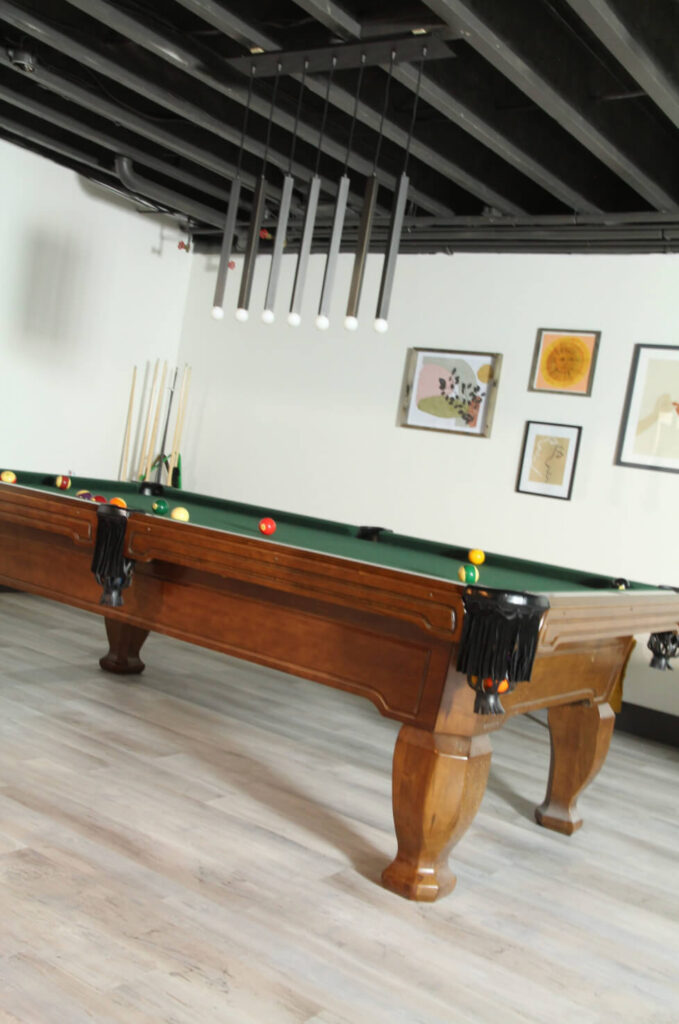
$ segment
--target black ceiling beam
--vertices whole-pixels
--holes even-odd
[[[362,25],[347,11],[333,0],[323,0],[320,4],[315,0],[293,0],[296,4],[315,19],[324,25],[341,38],[362,38]]]
[[[676,80],[666,73],[652,54],[624,22],[611,4],[605,0],[565,0],[575,13],[602,42],[616,59],[675,126],[679,128],[679,89]]]
[[[157,86],[148,79],[128,70],[82,43],[63,33],[43,20],[27,13],[6,0],[0,0],[0,17],[14,27],[67,56],[98,74],[102,74],[122,86],[137,93],[195,125],[238,148],[241,141],[241,131],[219,120],[189,101]],[[257,157],[263,158],[266,150],[266,143],[250,136],[245,137],[244,148]],[[288,171],[289,157],[268,147],[268,160],[284,172]],[[298,163],[293,163],[291,172],[298,180],[307,181],[311,178],[313,171]],[[325,181],[324,190],[334,195],[337,189],[336,183]]]
[[[224,203],[225,209],[229,198],[229,191],[214,185],[204,178],[156,158],[151,154],[133,145],[126,139],[112,131],[100,131],[87,123],[67,114],[51,105],[47,105],[30,96],[26,89],[16,92],[7,88],[0,83],[0,98],[13,106],[21,109],[50,125],[54,125],[77,137],[83,138],[117,155],[127,156],[139,163],[169,179],[173,179],[196,190],[212,196]],[[248,202],[244,199],[241,205],[248,209]],[[41,90],[42,99],[46,90]]]
[[[235,176],[236,166],[217,157],[211,152],[182,139],[122,106],[97,95],[66,78],[37,65],[29,77],[30,82],[42,87],[48,92],[64,97],[75,104],[94,113],[117,126],[121,126],[169,151],[189,160],[229,180]],[[14,65],[8,55],[0,48],[0,66],[11,70],[19,81],[27,76]],[[246,187],[254,191],[256,180],[254,176],[241,171],[241,176]]]
[[[187,47],[178,36],[150,27],[139,19],[119,10],[104,0],[66,0],[73,6],[187,74],[242,106],[247,104],[248,89],[230,83],[219,76],[216,58],[210,51]],[[336,161],[343,167],[347,157],[346,148],[325,134],[321,146],[322,152]],[[300,119],[296,128],[297,136],[317,149],[319,142],[319,130]],[[249,108],[263,118],[268,119],[271,113],[271,104],[269,100],[258,95],[253,89]],[[295,118],[279,107],[273,113],[272,122],[292,134],[295,129]],[[349,166],[364,177],[372,174],[372,162],[352,152],[349,156]],[[440,204],[423,193],[417,192],[417,200],[423,208],[435,212],[440,209]],[[386,172],[379,172],[380,183],[393,191],[397,185],[396,177]],[[355,193],[351,198],[354,206],[361,207],[362,197]]]
[[[62,156],[85,167],[105,173],[111,173],[110,168],[105,167],[99,159],[82,151],[27,124],[16,120],[0,112],[0,124],[2,128],[21,139],[28,140],[51,154]]]
[[[618,146],[608,138],[542,74],[522,56],[517,45],[498,34],[480,12],[486,9],[475,0],[424,0],[427,6],[452,29],[461,33],[466,42],[546,113],[638,194],[658,211],[678,209],[677,201]]]
[[[178,4],[187,9],[230,38],[248,49],[258,48],[264,51],[277,51],[281,49],[279,41],[268,35],[254,24],[249,24],[214,0],[174,0]],[[454,162],[440,155],[436,150],[414,138],[411,144],[411,155],[479,200],[484,204],[510,214],[519,214],[524,212],[518,205],[494,189],[479,181]],[[355,97],[334,82],[328,93],[329,102],[349,116],[353,117]],[[386,117],[382,126],[384,136],[404,150],[407,143],[408,132]],[[363,102],[359,102],[356,114],[359,121],[376,132],[380,130],[381,114]],[[325,100],[327,81],[323,78],[305,80],[305,88]],[[449,206],[441,203],[438,212],[443,214],[452,212]],[[410,194],[416,199],[416,191],[411,186]],[[298,82],[302,76],[293,76]]]
[[[596,213],[600,208],[583,194],[551,171],[477,113],[434,81],[430,76],[422,75],[420,94],[425,102],[535,184],[571,209]],[[412,64],[395,66],[393,74],[395,79],[412,91],[416,92],[418,73]]]
[[[572,209],[594,212],[599,208],[514,144],[509,139],[466,106],[439,86],[435,80],[426,74],[419,76],[418,69],[411,64],[400,61],[393,68],[393,77],[415,94],[419,86],[422,99],[444,116],[541,188]],[[360,37],[362,29],[360,23],[344,12],[345,17],[341,16],[342,10],[336,2],[332,4],[332,11],[326,0],[293,0],[297,5],[315,17],[322,24],[347,38]]]

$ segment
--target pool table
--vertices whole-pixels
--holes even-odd
[[[636,634],[657,634],[672,651],[679,622],[679,594],[672,589],[613,581],[596,575],[487,553],[475,587],[459,582],[458,569],[467,559],[467,547],[425,541],[374,528],[357,527],[194,494],[153,485],[74,477],[68,490],[57,489],[54,475],[16,471],[16,483],[0,483],[0,584],[60,601],[104,616],[109,649],[99,662],[107,672],[129,674],[142,672],[141,647],[151,630],[367,697],[382,714],[402,723],[393,759],[393,809],[398,853],[382,874],[383,884],[398,895],[428,902],[450,893],[456,882],[448,863],[449,852],[471,823],[483,797],[491,759],[490,734],[513,715],[548,707],[551,759],[546,798],[535,814],[539,824],[569,835],[581,825],[575,799],[602,767],[615,720],[607,699],[624,670]],[[484,707],[486,681],[460,666],[474,598],[527,603],[534,605],[535,643],[530,670],[499,692],[494,707]],[[76,497],[79,488],[109,499],[121,496],[129,507],[117,511],[122,576],[111,584],[94,565],[111,506]],[[189,510],[189,523],[154,514],[152,504],[160,498]],[[276,531],[266,537],[258,528],[263,516],[275,519]],[[496,642],[486,638],[481,645],[484,658]]]

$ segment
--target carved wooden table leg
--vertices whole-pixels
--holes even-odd
[[[433,733],[404,724],[399,734],[394,754],[393,771],[393,807],[398,846],[397,858],[383,871],[382,880],[385,887],[406,898],[422,901],[433,901],[452,891],[457,880],[448,865],[449,852],[473,820],[485,791],[491,760],[490,739],[485,735],[469,737]]]
[[[551,742],[551,763],[546,797],[544,803],[534,811],[537,822],[545,827],[569,834],[581,827],[582,821],[576,806],[577,797],[593,779],[601,768],[609,748],[614,725],[615,715],[608,703],[590,705],[579,703],[550,708],[548,716]]]
[[[105,624],[110,648],[108,654],[101,658],[99,663],[102,669],[119,674],[138,674],[144,670],[145,665],[139,656],[139,652],[150,631],[127,624],[119,620],[106,617]]]

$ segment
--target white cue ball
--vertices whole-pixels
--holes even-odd
[[[329,319],[326,315],[320,314],[315,318],[315,323],[316,327],[320,330],[328,330],[330,323]]]
[[[235,313],[235,317],[237,321],[242,322],[246,322],[249,318],[249,311],[245,308],[239,307]]]
[[[211,313],[213,319],[218,320],[223,319],[224,315],[224,309],[220,306],[213,306]]]
[[[373,325],[375,331],[379,333],[386,333],[388,329],[388,323],[386,319],[380,318],[376,318]]]
[[[298,327],[301,322],[301,317],[299,313],[295,312],[289,312],[287,319],[288,324],[293,327]]]
[[[262,321],[266,324],[272,324],[275,319],[275,315],[273,310],[269,309],[264,309],[261,315]]]
[[[346,316],[344,322],[344,326],[347,330],[352,331],[356,331],[358,327],[358,319],[353,316]]]

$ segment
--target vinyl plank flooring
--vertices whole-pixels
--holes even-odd
[[[605,767],[580,802],[586,826],[570,838],[535,827],[531,812],[544,795],[550,744],[543,715],[512,719],[493,739],[495,753],[486,797],[474,823],[453,854],[458,887],[450,898],[430,906],[404,902],[378,886],[380,872],[394,852],[389,770],[398,724],[381,718],[368,702],[283,674],[151,635],[144,649],[147,672],[131,681],[101,673],[97,660],[106,647],[101,619],[29,596],[3,592],[0,605],[0,1024],[561,1024],[675,1024],[679,1017],[678,752],[628,735],[615,735]]]

